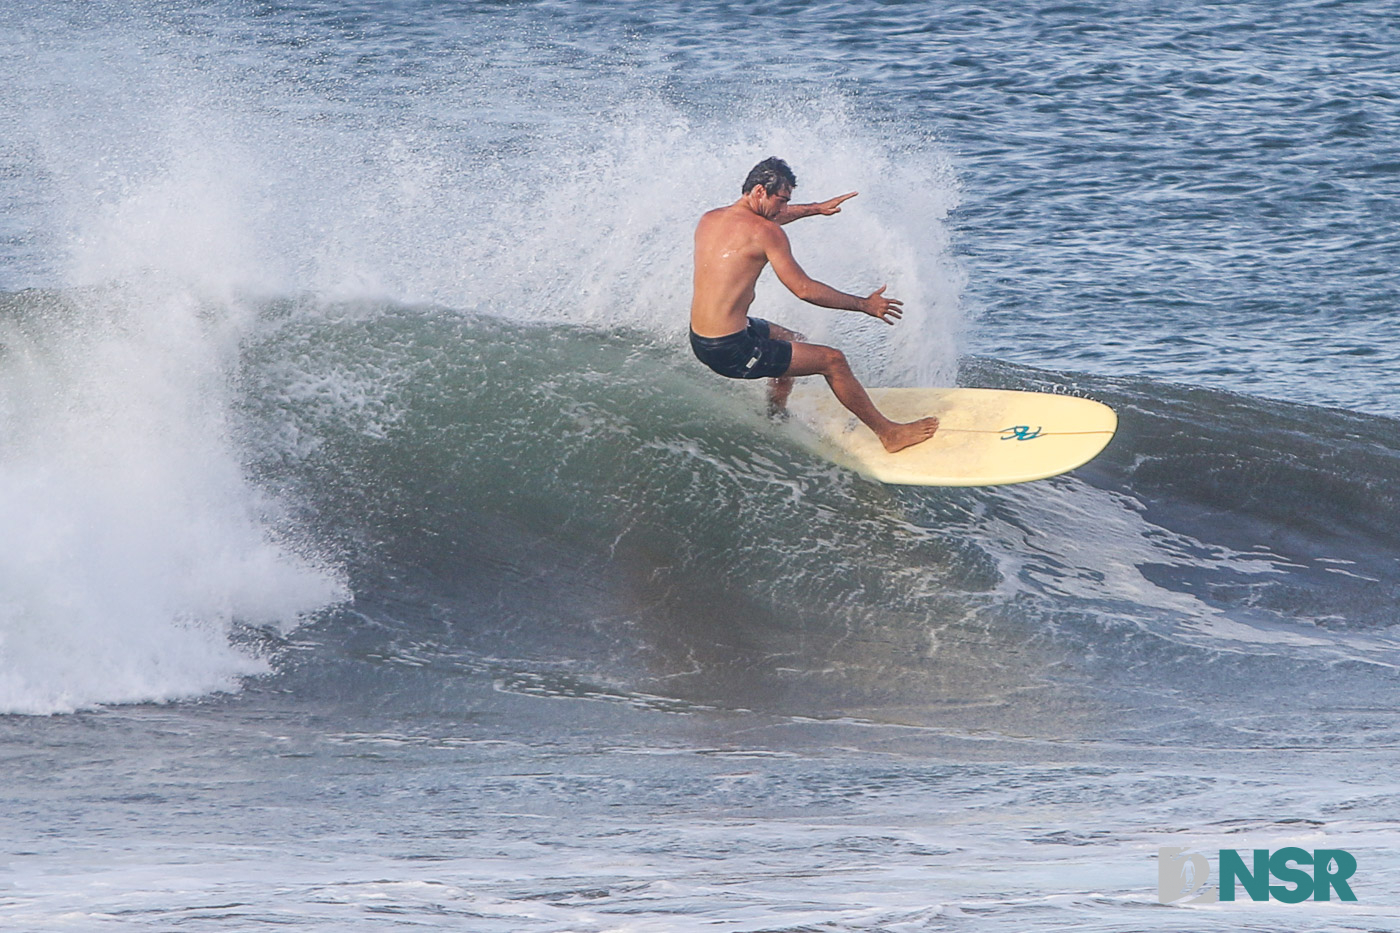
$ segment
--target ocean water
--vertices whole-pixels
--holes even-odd
[[[1400,272],[1400,30],[1390,4],[1368,1],[1022,3],[128,2],[12,0],[0,12],[0,930],[945,931],[1400,930],[1400,499]],[[800,200],[859,190],[840,214],[787,227],[806,270],[849,292],[887,284],[908,310],[897,330],[802,305],[765,273],[754,311],[841,346],[870,384],[959,384],[1080,393],[1114,405],[1122,427],[1104,455],[1068,476],[1018,487],[938,490],[877,486],[812,456],[795,428],[765,419],[760,389],[708,375],[684,346],[694,219],[735,196],[749,166],[773,153],[794,165]],[[1159,904],[1158,849],[1344,849],[1356,856],[1355,902]]]

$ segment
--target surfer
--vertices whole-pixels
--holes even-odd
[[[927,440],[937,431],[938,419],[930,417],[907,423],[898,423],[880,414],[839,349],[811,343],[787,328],[748,316],[758,278],[765,265],[771,264],[781,283],[800,299],[823,307],[862,312],[892,325],[902,316],[901,301],[884,295],[885,285],[865,297],[844,293],[809,277],[795,260],[782,225],[807,216],[839,214],[841,204],[858,193],[854,191],[819,203],[790,204],[797,179],[784,160],[772,156],[755,166],[744,181],[741,198],[731,205],[708,211],[700,220],[695,233],[695,274],[689,338],[696,357],[723,377],[749,379],[770,378],[770,413],[782,413],[796,376],[823,375],[839,401],[874,432],[890,453]]]

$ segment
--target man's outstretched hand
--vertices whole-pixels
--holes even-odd
[[[774,220],[778,225],[783,225],[795,220],[816,215],[830,215],[839,213],[841,209],[840,205],[845,201],[856,196],[858,192],[851,192],[820,202],[797,204],[789,204],[782,208]]]
[[[840,212],[840,205],[845,201],[855,196],[859,193],[854,191],[830,199],[826,201],[813,204],[814,212],[826,215],[831,215]]]
[[[892,325],[902,317],[901,300],[883,296],[887,285],[882,285],[881,287],[862,300],[862,311],[881,320],[886,323]]]

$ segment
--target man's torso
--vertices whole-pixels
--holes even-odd
[[[754,298],[754,286],[768,259],[761,241],[762,226],[773,223],[735,204],[707,212],[701,219],[695,232],[695,273],[690,325],[692,332],[702,337],[718,337],[744,330],[747,325],[747,312]]]

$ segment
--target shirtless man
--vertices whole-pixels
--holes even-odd
[[[885,285],[864,298],[838,291],[809,277],[796,262],[781,225],[806,216],[838,214],[842,202],[856,195],[856,191],[816,204],[789,204],[796,178],[785,162],[773,156],[754,167],[743,184],[743,196],[733,204],[704,213],[695,231],[695,271],[689,336],[695,356],[716,372],[729,378],[771,378],[770,411],[782,411],[795,377],[822,374],[841,403],[875,432],[888,452],[898,451],[933,437],[939,423],[931,417],[900,424],[881,415],[853,373],[843,353],[835,348],[804,342],[800,334],[746,314],[755,296],[755,284],[765,265],[771,264],[780,282],[799,298],[822,307],[863,312],[891,325],[902,316],[901,301],[884,296]]]

